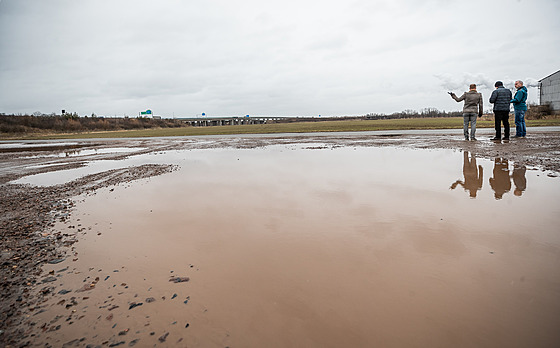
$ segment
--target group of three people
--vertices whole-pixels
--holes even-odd
[[[516,132],[515,137],[526,137],[525,114],[527,110],[527,89],[519,79],[515,84],[516,92],[513,98],[510,90],[505,88],[501,81],[497,81],[489,101],[494,104],[493,109],[495,117],[495,137],[491,140],[509,140],[510,134],[509,116],[510,108],[510,104],[514,105]],[[457,97],[453,92],[449,92],[452,98],[458,102],[464,101],[463,113],[464,121],[463,125],[465,140],[469,140],[469,123],[471,129],[470,140],[475,140],[476,125],[477,113],[480,118],[483,113],[483,103],[482,94],[476,91],[476,84],[471,84],[469,91],[464,93],[461,97]],[[502,122],[504,126],[504,138],[501,137],[501,126]]]

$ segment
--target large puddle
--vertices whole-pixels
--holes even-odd
[[[560,179],[498,158],[494,161],[477,159],[466,153],[444,150],[418,150],[371,147],[325,147],[318,144],[298,144],[249,149],[217,149],[169,151],[158,155],[141,155],[125,161],[97,162],[76,170],[95,170],[144,162],[178,164],[180,171],[99,191],[94,195],[80,197],[70,221],[55,228],[80,235],[65,261],[43,268],[53,294],[31,317],[36,343],[56,346],[117,345],[197,347],[511,347],[556,346],[560,341],[560,205]],[[22,179],[34,184],[53,184],[49,173]]]

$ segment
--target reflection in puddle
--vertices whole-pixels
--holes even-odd
[[[129,166],[145,164],[149,159],[153,159],[157,155],[151,154],[134,155],[132,153],[130,158],[119,160],[90,160],[84,167],[78,168],[61,170],[26,176],[10,182],[14,184],[28,184],[38,186],[50,186],[64,184],[87,175],[94,174],[109,170],[116,169],[125,168]],[[46,166],[62,165],[65,163],[52,163],[43,165]],[[42,166],[30,166],[28,168],[39,168]]]
[[[526,189],[527,184],[526,175],[526,167],[523,165],[515,163],[514,166],[512,176],[515,187],[514,194],[517,196],[521,196]]]
[[[552,346],[559,341],[560,242],[557,198],[560,192],[557,178],[539,177],[538,173],[521,171],[512,173],[515,185],[523,190],[528,179],[532,187],[520,198],[506,194],[509,177],[508,162],[477,159],[467,153],[386,148],[331,148],[289,145],[250,149],[214,149],[166,152],[160,156],[135,156],[134,162],[178,164],[180,171],[81,197],[69,222],[57,224],[56,231],[77,231],[80,239],[64,262],[44,267],[44,280],[52,270],[56,281],[37,287],[52,293],[30,317],[37,342],[60,346],[74,340],[88,344],[155,346],[164,342],[170,346],[308,347],[511,346]],[[170,282],[171,277],[190,277],[187,283]],[[450,182],[465,189],[468,194],[448,188]],[[490,183],[483,181],[483,172],[492,172]],[[494,199],[494,192],[501,192],[501,200]],[[496,216],[504,217],[496,225]]]
[[[470,197],[475,198],[478,191],[482,189],[483,181],[483,166],[477,166],[476,158],[473,154],[469,159],[469,153],[470,152],[466,151],[463,153],[464,157],[463,168],[464,181],[458,180],[453,183],[450,188],[455,189],[457,185],[461,185],[464,189],[464,190],[469,192]]]
[[[102,148],[98,149],[85,149],[67,150],[59,153],[53,154],[40,155],[26,156],[23,158],[56,158],[67,157],[86,156],[102,154],[121,153],[131,153],[131,152],[144,150],[144,148],[137,148],[133,149],[129,148]]]
[[[9,142],[0,142],[0,151],[16,150],[19,151],[42,149],[48,148],[49,150],[56,149],[60,148],[61,149],[74,146],[78,146],[78,143],[74,142],[57,142],[53,144],[35,143],[10,142]]]
[[[515,186],[514,193],[515,196],[521,196],[526,189],[527,184],[526,175],[526,166],[519,164],[514,164],[511,177],[509,173],[509,165],[507,159],[495,158],[494,163],[493,178],[490,178],[490,184],[495,193],[495,199],[502,199],[504,194],[511,190],[511,180],[510,178],[513,178],[513,182]]]
[[[493,177],[489,179],[490,185],[494,191],[494,197],[497,199],[502,199],[504,194],[510,191],[511,187],[511,182],[509,172],[509,165],[506,159],[499,158],[495,158],[494,162]]]
[[[494,176],[489,179],[489,184],[494,192],[494,198],[499,201],[502,197],[511,190],[511,177],[515,185],[514,196],[521,196],[526,189],[527,184],[526,173],[526,166],[519,164],[514,164],[511,176],[510,175],[508,160],[501,158],[495,158],[492,172]],[[456,180],[450,187],[453,191],[457,186],[461,185],[471,198],[476,198],[478,191],[482,190],[484,181],[483,176],[484,169],[481,165],[477,165],[477,159],[472,153],[469,157],[469,151],[463,151],[464,158],[463,165],[463,170],[464,180]]]

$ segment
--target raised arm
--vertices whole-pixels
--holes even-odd
[[[460,102],[464,100],[465,99],[466,93],[462,93],[464,94],[460,97],[458,97],[453,93],[452,92],[451,96],[455,101]]]

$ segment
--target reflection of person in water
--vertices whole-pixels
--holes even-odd
[[[483,169],[481,165],[477,166],[476,159],[474,155],[469,159],[469,154],[467,150],[464,153],[463,174],[465,179],[464,181],[458,180],[451,185],[450,189],[455,189],[459,184],[463,187],[465,191],[469,190],[470,197],[475,198],[477,194],[477,191],[481,189],[483,184]]]
[[[514,191],[514,195],[519,196],[521,196],[523,192],[526,188],[526,178],[525,174],[526,172],[526,168],[523,164],[516,163],[514,166],[512,176],[515,187]]]
[[[504,193],[510,191],[511,187],[511,183],[509,174],[508,161],[505,159],[495,158],[493,173],[493,178],[489,178],[490,185],[495,192],[494,196],[497,200],[502,198]]]

